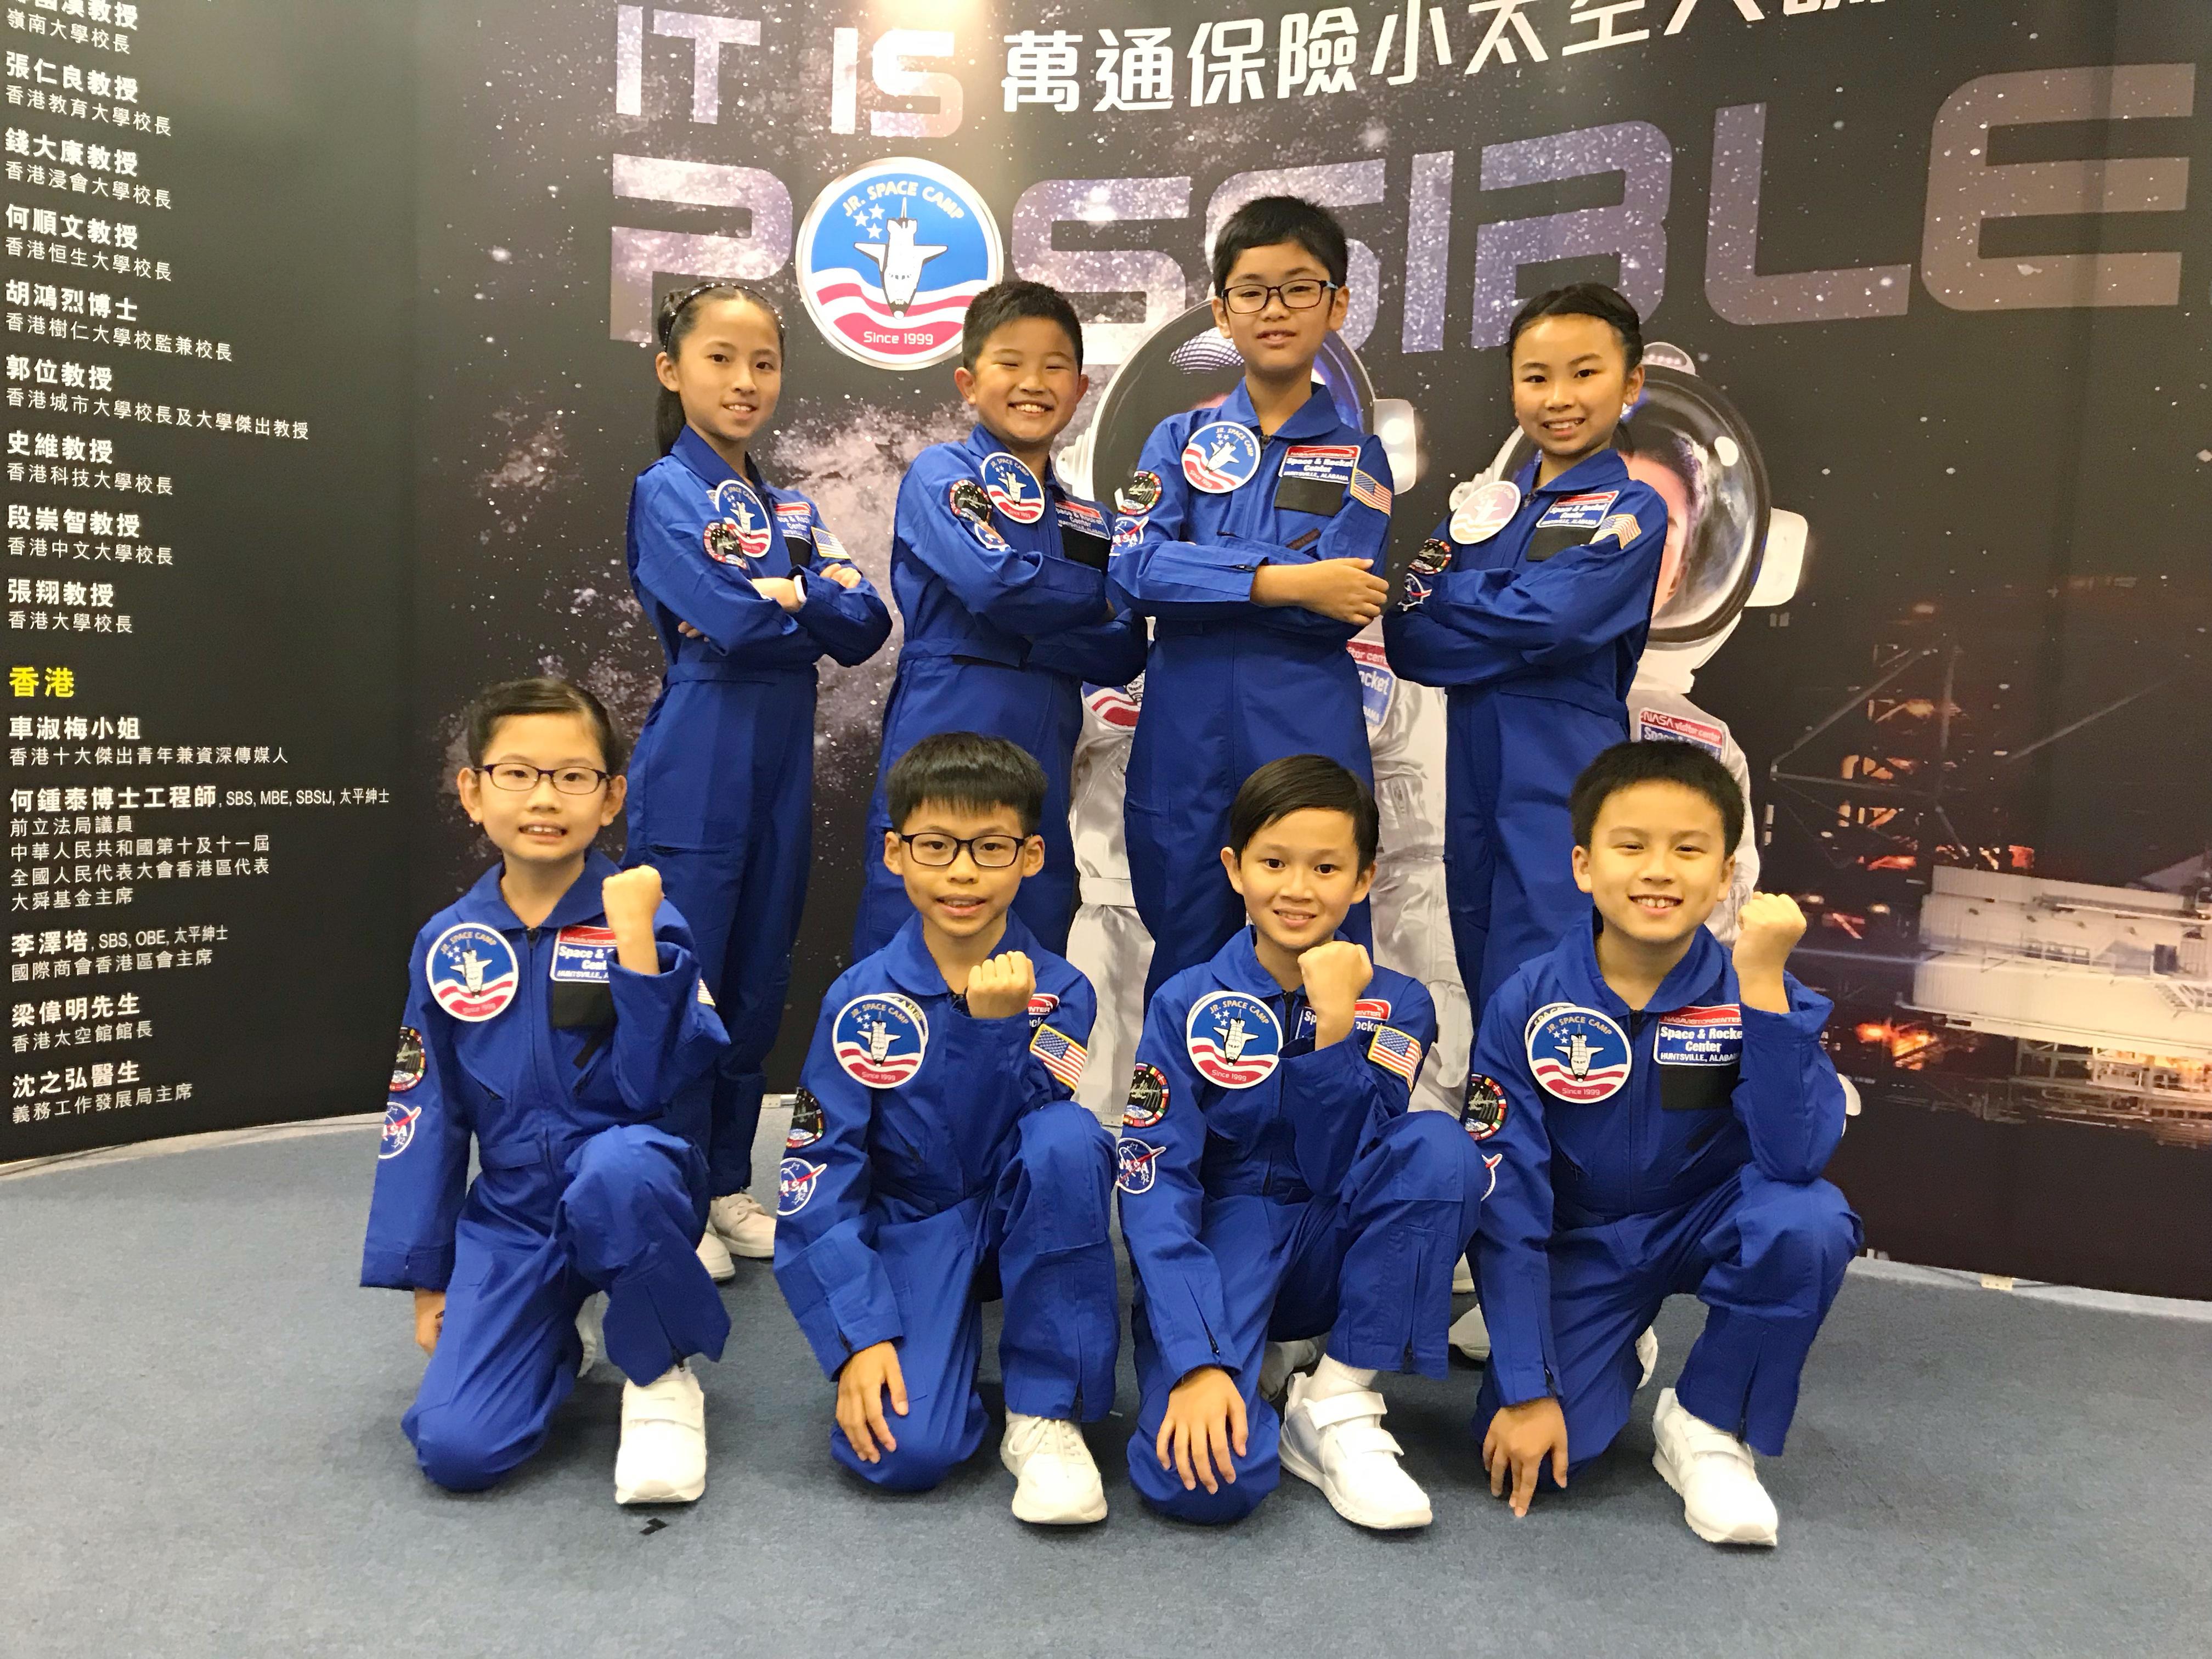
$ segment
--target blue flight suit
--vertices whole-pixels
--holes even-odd
[[[891,826],[884,782],[894,763],[923,737],[963,730],[1009,739],[1036,758],[1048,777],[1041,831],[1047,848],[1043,870],[1023,882],[1012,909],[1048,951],[1064,951],[1075,903],[1076,875],[1068,823],[1070,767],[1081,726],[1083,684],[1126,684],[1143,669],[1142,626],[1115,611],[1103,572],[1110,531],[1097,506],[1066,493],[1055,475],[1039,482],[980,424],[963,443],[931,446],[915,459],[901,483],[895,513],[890,582],[906,629],[884,720],[881,756],[863,849],[863,890],[852,942],[854,960],[884,948],[913,913],[900,879],[883,866],[884,835]]]
[[[1111,576],[1118,599],[1156,625],[1146,669],[1146,694],[1127,765],[1124,826],[1135,906],[1155,942],[1146,988],[1149,998],[1176,973],[1206,962],[1242,926],[1245,910],[1219,865],[1231,801],[1244,780],[1262,764],[1292,754],[1327,754],[1371,783],[1372,768],[1357,666],[1346,648],[1357,627],[1298,607],[1258,607],[1249,598],[1254,574],[1263,565],[1364,557],[1382,576],[1390,501],[1388,460],[1381,441],[1344,422],[1332,397],[1322,387],[1270,437],[1264,438],[1243,382],[1219,407],[1170,416],[1146,441],[1137,473],[1119,494]],[[1249,429],[1259,454],[1247,481],[1224,493],[1208,493],[1186,475],[1185,454],[1194,434],[1224,422]],[[1349,935],[1365,944],[1371,933],[1364,902],[1347,921]]]
[[[592,1292],[607,1291],[606,1353],[635,1382],[648,1383],[690,1354],[720,1357],[730,1319],[695,1250],[708,1202],[702,1135],[713,1073],[727,1041],[702,987],[684,920],[665,902],[655,921],[661,972],[637,975],[617,963],[599,891],[616,865],[598,853],[540,926],[526,929],[502,899],[498,866],[419,932],[410,956],[409,994],[381,1140],[363,1257],[362,1285],[447,1292],[442,1330],[404,1425],[426,1476],[452,1491],[486,1488],[537,1452],[573,1385],[581,1348],[574,1320]],[[467,1182],[472,1134],[482,1170]]]
[[[1461,975],[1478,1012],[1515,969],[1589,914],[1589,901],[1573,884],[1569,796],[1574,779],[1597,753],[1630,736],[1625,701],[1648,634],[1668,522],[1664,501],[1651,488],[1631,478],[1619,453],[1608,448],[1538,487],[1534,460],[1515,479],[1523,497],[1511,521],[1480,543],[1453,543],[1448,519],[1416,559],[1401,605],[1384,616],[1389,665],[1406,678],[1448,690],[1446,889]],[[1592,540],[1600,523],[1625,514],[1638,527],[1626,548],[1611,534]]]
[[[731,495],[713,495],[737,475],[688,427],[670,453],[640,476],[632,492],[626,550],[630,583],[667,659],[663,688],[643,726],[629,771],[627,863],[654,865],[668,896],[691,923],[705,981],[717,1000],[731,1040],[715,1084],[708,1152],[713,1196],[745,1191],[765,1082],[763,1067],[783,1014],[792,954],[807,888],[811,851],[817,659],[823,654],[847,666],[870,658],[890,635],[890,613],[866,579],[847,590],[826,574],[833,567],[858,573],[807,497],[768,485],[749,458],[745,483],[767,508],[766,544],[757,554],[708,550],[705,536],[729,515]],[[753,588],[753,577],[787,577],[799,574],[805,602],[791,613]],[[704,637],[687,637],[678,625],[687,623]]]
[[[853,1352],[894,1340],[910,1405],[905,1418],[884,1407],[896,1447],[872,1465],[860,1461],[841,1427],[830,1431],[832,1456],[872,1483],[896,1491],[928,1490],[978,1448],[987,1419],[975,1385],[983,1300],[1005,1297],[1000,1356],[1007,1411],[1088,1422],[1112,1407],[1119,1329],[1115,1265],[1109,1224],[1113,1154],[1109,1133],[1073,1097],[1095,1014],[1094,991],[1082,974],[1043,947],[1011,911],[997,951],[1025,951],[1035,967],[1037,988],[1025,1018],[971,1018],[927,952],[919,917],[835,981],[823,1004],[781,1166],[775,1264],[777,1280],[825,1374],[834,1379]]]
[[[1413,1080],[1437,1033],[1431,1000],[1419,981],[1378,965],[1346,1037],[1316,1051],[1314,1018],[1302,991],[1285,993],[1259,962],[1249,927],[1205,963],[1176,975],[1150,1002],[1118,1148],[1121,1218],[1136,1283],[1132,1319],[1141,1404],[1127,1455],[1132,1482],[1148,1504],[1180,1520],[1223,1523],[1245,1516],[1278,1484],[1279,1417],[1256,1393],[1266,1341],[1328,1336],[1328,1352],[1348,1366],[1444,1375],[1453,1267],[1475,1229],[1491,1172],[1449,1113],[1407,1111]],[[1170,1390],[1194,1370],[1217,1365],[1234,1376],[1247,1407],[1248,1450],[1218,1492],[1185,1490],[1178,1475],[1160,1467],[1156,1447]],[[1244,1044],[1222,1036],[1234,1019]]]
[[[1623,1426],[1642,1371],[1633,1346],[1668,1294],[1697,1294],[1711,1310],[1675,1386],[1682,1407],[1771,1455],[1782,1452],[1806,1356],[1862,1238],[1859,1222],[1838,1188],[1820,1177],[1844,1130],[1844,1095],[1819,1037],[1832,1005],[1788,978],[1789,1013],[1742,1005],[1729,952],[1703,927],[1644,1010],[1632,1012],[1601,978],[1589,920],[1518,970],[1487,1006],[1474,1057],[1463,1121],[1504,1163],[1477,1239],[1476,1262],[1492,1349],[1474,1424],[1480,1437],[1499,1405],[1556,1395],[1565,1415],[1571,1471],[1605,1450]]]

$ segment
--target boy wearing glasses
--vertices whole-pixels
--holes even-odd
[[[687,1359],[721,1354],[730,1320],[695,1249],[709,1199],[702,1139],[714,1073],[727,1040],[702,982],[689,932],[649,866],[621,871],[592,843],[624,805],[624,744],[597,697],[565,680],[534,678],[492,687],[469,710],[470,761],[456,780],[461,802],[502,860],[418,933],[380,1142],[361,1282],[413,1291],[415,1337],[430,1359],[403,1426],[428,1479],[451,1491],[488,1488],[540,1449],[553,1414],[600,1346],[626,1376],[615,1492],[618,1504],[690,1502],[704,1491],[706,1453],[702,1392]],[[578,1315],[597,1291],[607,1293],[603,1327]],[[467,1180],[472,1135],[481,1173]]]
[[[1380,613],[1387,587],[1380,572],[1392,499],[1382,445],[1347,422],[1312,370],[1327,337],[1346,316],[1347,240],[1328,210],[1296,197],[1267,197],[1245,204],[1222,226],[1212,253],[1214,320],[1245,362],[1244,379],[1224,402],[1163,421],[1117,497],[1110,583],[1129,611],[1154,618],[1144,700],[1128,765],[1124,822],[1135,905],[1155,941],[1146,996],[1178,972],[1209,960],[1243,923],[1243,909],[1218,861],[1239,784],[1262,765],[1291,754],[1318,751],[1372,783],[1358,672],[1346,643]],[[1368,936],[1364,902],[1348,923],[1356,939]]]
[[[983,1300],[1003,1295],[1004,1465],[1018,1478],[1012,1513],[1034,1524],[1079,1524],[1103,1520],[1107,1507],[1097,1469],[1077,1424],[1105,1417],[1113,1401],[1118,1330],[1115,1269],[1109,1224],[1115,1143],[1075,1095],[1096,1008],[1093,989],[1079,971],[1042,946],[1011,907],[1047,857],[1039,830],[1048,781],[1037,760],[1006,738],[957,731],[921,738],[889,769],[883,864],[901,883],[913,912],[889,944],[843,974],[823,999],[780,1172],[775,1270],[787,1302],[836,1391],[831,1455],[873,1485],[899,1492],[930,1490],[981,1444],[988,1419],[975,1386]]]

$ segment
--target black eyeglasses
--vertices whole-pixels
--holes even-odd
[[[1293,310],[1310,309],[1322,303],[1326,295],[1341,286],[1333,283],[1303,278],[1282,285],[1241,284],[1224,290],[1222,296],[1226,309],[1235,314],[1255,314],[1266,310],[1271,296],[1279,296],[1285,307]]]
[[[963,840],[933,831],[913,835],[896,832],[918,865],[938,869],[953,865],[964,848],[979,869],[1001,869],[1012,866],[1018,857],[1025,839],[998,833]]]
[[[541,769],[518,763],[504,763],[473,769],[486,776],[493,786],[504,791],[520,793],[534,790],[540,778],[550,779],[556,792],[578,797],[592,794],[605,784],[612,775],[600,769],[580,767]]]

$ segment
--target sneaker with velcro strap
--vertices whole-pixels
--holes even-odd
[[[1338,1514],[1358,1525],[1376,1530],[1401,1530],[1428,1526],[1433,1518],[1425,1492],[1399,1466],[1401,1446],[1380,1425],[1387,1407],[1381,1394],[1370,1389],[1351,1389],[1316,1398],[1313,1376],[1301,1374],[1291,1378],[1279,1437],[1279,1457],[1284,1469],[1321,1489]]]

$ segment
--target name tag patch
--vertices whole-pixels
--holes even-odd
[[[1717,1067],[1740,1064],[1742,1051],[1743,1027],[1740,1006],[1735,1005],[1684,1007],[1665,1017],[1656,1026],[1654,1058],[1661,1065]]]
[[[1607,509],[1618,497],[1619,491],[1609,491],[1580,495],[1559,499],[1539,520],[1538,528],[1569,528],[1595,531],[1604,520]]]
[[[1292,446],[1287,448],[1279,475],[1285,478],[1304,478],[1328,483],[1343,484],[1350,483],[1360,453],[1356,446]]]
[[[550,976],[556,981],[586,981],[605,983],[610,980],[609,964],[617,949],[613,930],[595,925],[563,927],[557,933]]]

